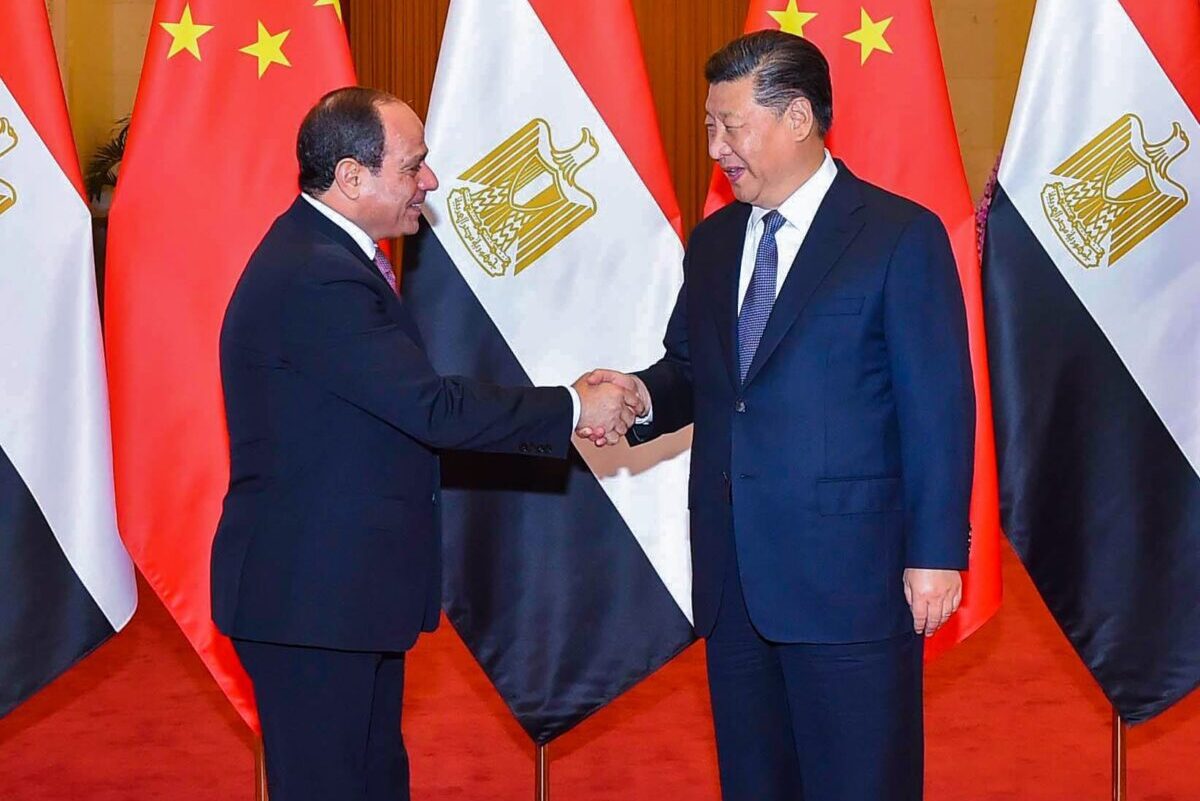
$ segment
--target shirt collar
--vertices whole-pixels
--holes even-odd
[[[788,223],[799,228],[805,228],[810,224],[820,204],[836,177],[838,169],[829,151],[825,149],[823,161],[815,173],[791,194],[777,209]],[[758,225],[770,210],[754,206],[751,211],[750,222],[752,231]]]
[[[346,217],[327,205],[306,193],[301,193],[301,197],[323,215],[349,235],[361,248],[369,260],[374,260],[377,250],[377,245],[366,232]]]

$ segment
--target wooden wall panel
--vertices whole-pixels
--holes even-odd
[[[389,91],[409,103],[423,119],[426,115],[438,52],[450,0],[342,0],[346,10],[350,40],[360,83]]]
[[[663,139],[683,216],[685,231],[689,231],[699,218],[712,170],[703,122],[703,109],[708,88],[703,76],[703,65],[711,53],[742,32],[750,0],[710,0],[706,2],[691,0],[633,0]]]

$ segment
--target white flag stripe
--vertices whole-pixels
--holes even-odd
[[[1200,474],[1200,376],[1200,317],[1194,310],[1200,295],[1200,252],[1195,243],[1200,221],[1200,125],[1117,0],[1060,0],[1038,3],[999,179],[1019,212],[1113,346],[1194,469]],[[1174,123],[1179,123],[1192,146],[1169,166],[1169,176],[1192,193],[1187,206],[1137,245],[1115,265],[1085,270],[1060,240],[1043,210],[1041,192],[1057,167],[1125,114],[1134,114],[1144,123],[1146,140],[1157,143],[1170,137]]]
[[[442,189],[430,198],[426,213],[441,243],[535,384],[563,384],[596,366],[630,370],[647,366],[662,356],[661,338],[681,282],[682,243],[527,2],[489,3],[459,1],[452,5],[437,69],[427,134],[433,167],[441,177]],[[577,172],[577,183],[596,200],[596,213],[518,276],[491,277],[474,260],[452,225],[447,207],[452,190],[467,183],[457,178],[535,118],[548,122],[557,149],[565,150],[579,143],[584,127],[595,137],[599,154]],[[587,445],[581,452],[684,614],[691,620],[691,584],[686,495],[690,439],[686,433],[634,451],[624,448],[601,452]]]
[[[17,189],[17,203],[0,217],[0,344],[0,443],[39,506],[72,568],[115,630],[125,626],[137,605],[133,568],[118,535],[115,514],[109,416],[92,255],[91,222],[88,209],[5,85],[0,81],[0,117],[7,117],[20,143],[0,161],[0,176]]]

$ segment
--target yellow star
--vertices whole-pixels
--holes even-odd
[[[313,7],[333,6],[340,22],[343,18],[341,6],[341,0],[316,0]]]
[[[803,26],[819,15],[814,12],[802,12],[797,9],[797,0],[789,0],[787,8],[781,11],[767,11],[768,15],[778,22],[782,31],[799,36],[803,38]]]
[[[201,25],[194,23],[189,4],[185,4],[185,8],[179,21],[175,23],[163,22],[159,25],[173,38],[168,55],[168,59],[185,50],[192,54],[197,60],[201,60],[201,55],[199,47],[199,39],[214,28],[210,25]]]
[[[861,45],[861,58],[860,65],[864,64],[872,53],[876,50],[888,53],[893,52],[889,44],[883,36],[894,17],[890,17],[877,22],[872,20],[865,9],[860,7],[861,14],[860,29],[848,34],[843,37]]]
[[[292,66],[282,50],[284,42],[290,34],[290,29],[274,35],[270,34],[261,21],[258,21],[258,39],[254,44],[241,48],[239,52],[255,56],[258,60],[258,77],[261,78],[272,63],[288,67]]]

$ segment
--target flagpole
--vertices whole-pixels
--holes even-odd
[[[1112,801],[1127,801],[1126,740],[1127,726],[1114,706],[1113,708],[1112,725]]]
[[[550,795],[549,762],[548,745],[538,744],[536,755],[535,778],[535,801],[549,801]]]
[[[256,801],[268,801],[268,792],[266,775],[265,752],[262,739],[256,739],[255,771]]]

